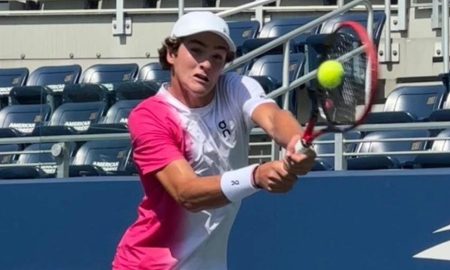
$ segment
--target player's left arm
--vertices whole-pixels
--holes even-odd
[[[252,119],[255,124],[263,129],[270,137],[274,139],[276,143],[280,145],[286,149],[286,161],[289,162],[291,169],[295,174],[299,175],[307,173],[312,167],[314,163],[315,154],[312,150],[308,155],[295,153],[295,144],[300,140],[303,133],[302,129],[298,121],[289,111],[281,109],[276,103],[263,103],[255,108],[252,114]]]

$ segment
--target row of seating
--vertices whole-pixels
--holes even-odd
[[[450,98],[448,98],[449,87],[442,83],[438,83],[430,85],[404,85],[398,87],[388,94],[382,111],[369,113],[365,123],[371,124],[394,123],[420,122],[427,121],[450,121]],[[449,73],[444,76],[448,77]]]
[[[43,94],[40,88],[32,87],[25,88],[16,86],[11,92],[9,105],[0,110],[0,138],[26,136],[70,135],[80,133],[106,133],[127,132],[127,123],[128,115],[135,106],[144,99],[157,93],[158,86],[151,82],[131,82],[118,85],[115,90],[115,102],[111,104],[108,90],[100,84],[79,84],[67,85],[62,92],[62,103],[54,109],[51,102],[52,94]]]
[[[121,140],[115,140],[111,144],[111,140],[80,142],[76,143],[72,142],[68,144],[68,155],[70,159],[69,173],[69,177],[92,176],[119,175],[135,175],[137,173],[132,160],[130,139],[123,139]],[[15,144],[6,144],[0,145],[0,178],[5,179],[49,178],[56,176],[57,162],[57,157],[52,155],[51,150],[55,143],[36,143],[27,145]]]
[[[354,170],[393,169],[404,168],[425,168],[450,167],[450,129],[441,130],[439,132],[422,129],[418,130],[384,131],[370,132],[366,134],[358,131],[352,131],[344,134],[345,140],[355,140],[362,139],[362,141],[346,143],[344,148],[346,153],[354,153],[355,155],[347,158],[347,170]],[[126,140],[105,141],[73,142],[69,144],[70,168],[69,166],[69,176],[135,175],[137,173],[132,160],[130,141]],[[0,174],[0,178],[33,178],[54,177],[56,173],[57,161],[50,151],[54,143],[35,143],[37,144],[22,145],[16,144],[0,145]],[[334,134],[324,134],[316,140],[314,147],[318,154],[326,157],[318,157],[313,170],[334,170],[334,157],[329,156],[334,153]],[[390,152],[386,155],[364,155],[371,153],[380,153],[382,152]],[[418,151],[429,151],[429,154],[414,154]],[[395,152],[404,152],[396,156]],[[3,167],[6,163],[8,167]]]
[[[354,170],[392,169],[405,168],[423,168],[450,167],[450,133],[450,129],[436,130],[418,129],[414,130],[377,131],[366,133],[358,131],[351,131],[344,134],[344,140],[363,140],[360,142],[354,142],[346,143],[344,149],[346,153],[355,153],[355,156],[350,156],[347,160],[347,170]],[[319,157],[316,162],[314,170],[334,170],[334,157],[330,157],[329,154],[334,154],[334,134],[329,133],[323,135],[316,140],[315,149],[319,155],[325,155],[325,157]],[[380,153],[383,152],[389,152],[389,154],[379,155],[363,155],[373,153]],[[427,151],[430,153],[424,154],[414,154],[418,151]],[[403,152],[403,154],[395,154],[395,152]]]

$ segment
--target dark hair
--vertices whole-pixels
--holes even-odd
[[[182,42],[182,39],[180,38],[167,37],[164,41],[161,48],[159,49],[158,50],[159,57],[159,61],[163,69],[171,70],[171,64],[167,62],[167,53],[170,52],[175,54],[176,55],[179,48]],[[226,57],[226,63],[231,62],[235,57],[235,53],[233,52],[229,52]]]

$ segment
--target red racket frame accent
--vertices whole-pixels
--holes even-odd
[[[308,122],[302,138],[302,142],[305,147],[310,146],[313,140],[324,133],[329,132],[346,132],[362,124],[371,110],[377,92],[378,70],[378,60],[376,48],[372,40],[368,35],[365,27],[358,23],[353,21],[345,21],[340,24],[336,31],[344,27],[353,29],[357,35],[361,42],[370,65],[371,78],[369,99],[361,116],[356,122],[351,125],[344,128],[339,128],[329,123],[326,128],[314,132],[314,128],[317,120],[317,113],[312,113],[310,120]]]

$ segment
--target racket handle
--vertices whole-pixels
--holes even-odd
[[[314,157],[316,156],[315,152],[311,146],[305,146],[305,144],[301,141],[303,140],[299,140],[295,145],[295,149],[296,153],[301,153],[310,157]],[[285,157],[284,161],[284,165],[287,170],[289,170],[289,163]]]
[[[311,151],[314,151],[310,148],[312,147],[305,146],[305,144],[301,141],[303,140],[300,140],[296,143],[295,148],[296,153],[301,153],[307,155],[311,154]]]

